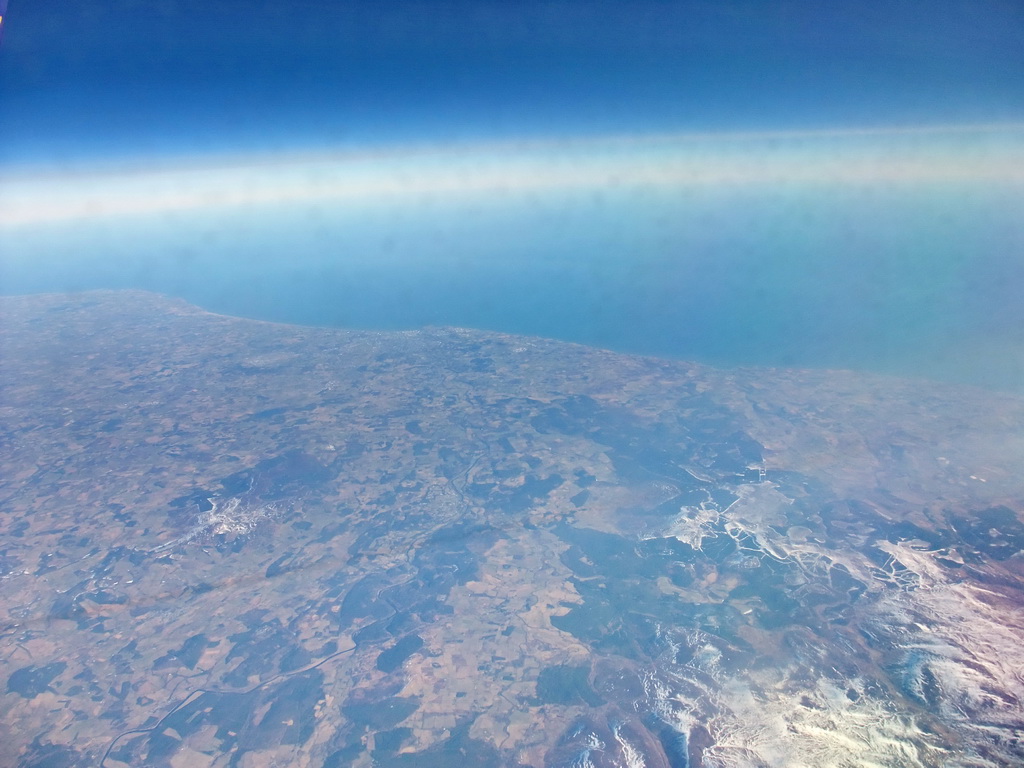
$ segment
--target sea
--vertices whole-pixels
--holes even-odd
[[[944,380],[1024,393],[1024,189],[975,181],[962,184],[758,184],[731,186],[590,185],[452,196],[423,194],[414,199],[294,201],[262,206],[216,207],[59,222],[4,231],[0,291],[8,294],[138,287],[186,299],[209,311],[282,323],[382,330],[458,326],[556,338],[636,354],[696,360],[721,366],[780,366],[844,368]]]

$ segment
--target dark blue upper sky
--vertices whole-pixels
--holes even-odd
[[[1024,119],[1024,4],[1016,0],[830,0],[586,1],[447,2],[304,0],[12,0],[0,62],[0,162],[45,162],[414,141],[614,133],[1014,121]]]

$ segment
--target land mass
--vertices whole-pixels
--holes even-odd
[[[126,291],[0,298],[0,765],[33,766],[556,766],[1013,765],[1023,761],[1024,577],[1024,401],[1007,394],[851,372],[767,369],[720,370],[692,363],[635,357],[555,341],[460,329],[381,333],[287,326],[214,315],[165,296]]]

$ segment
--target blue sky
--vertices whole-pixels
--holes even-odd
[[[786,129],[1021,121],[1024,115],[1024,5],[1014,0],[757,0],[586,2],[519,1],[427,2],[211,0],[106,0],[15,0],[10,10],[0,62],[0,163],[44,163],[331,146],[699,130]]]

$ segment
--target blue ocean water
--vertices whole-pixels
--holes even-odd
[[[733,365],[841,367],[951,380],[1024,391],[1024,223],[1020,218],[1021,189],[972,185],[830,186],[582,189],[420,200],[416,205],[323,202],[201,213],[193,211],[37,227],[10,234],[1,279],[3,293],[138,287],[178,296],[214,312],[298,324],[381,329],[452,325],[553,337],[623,351]]]

